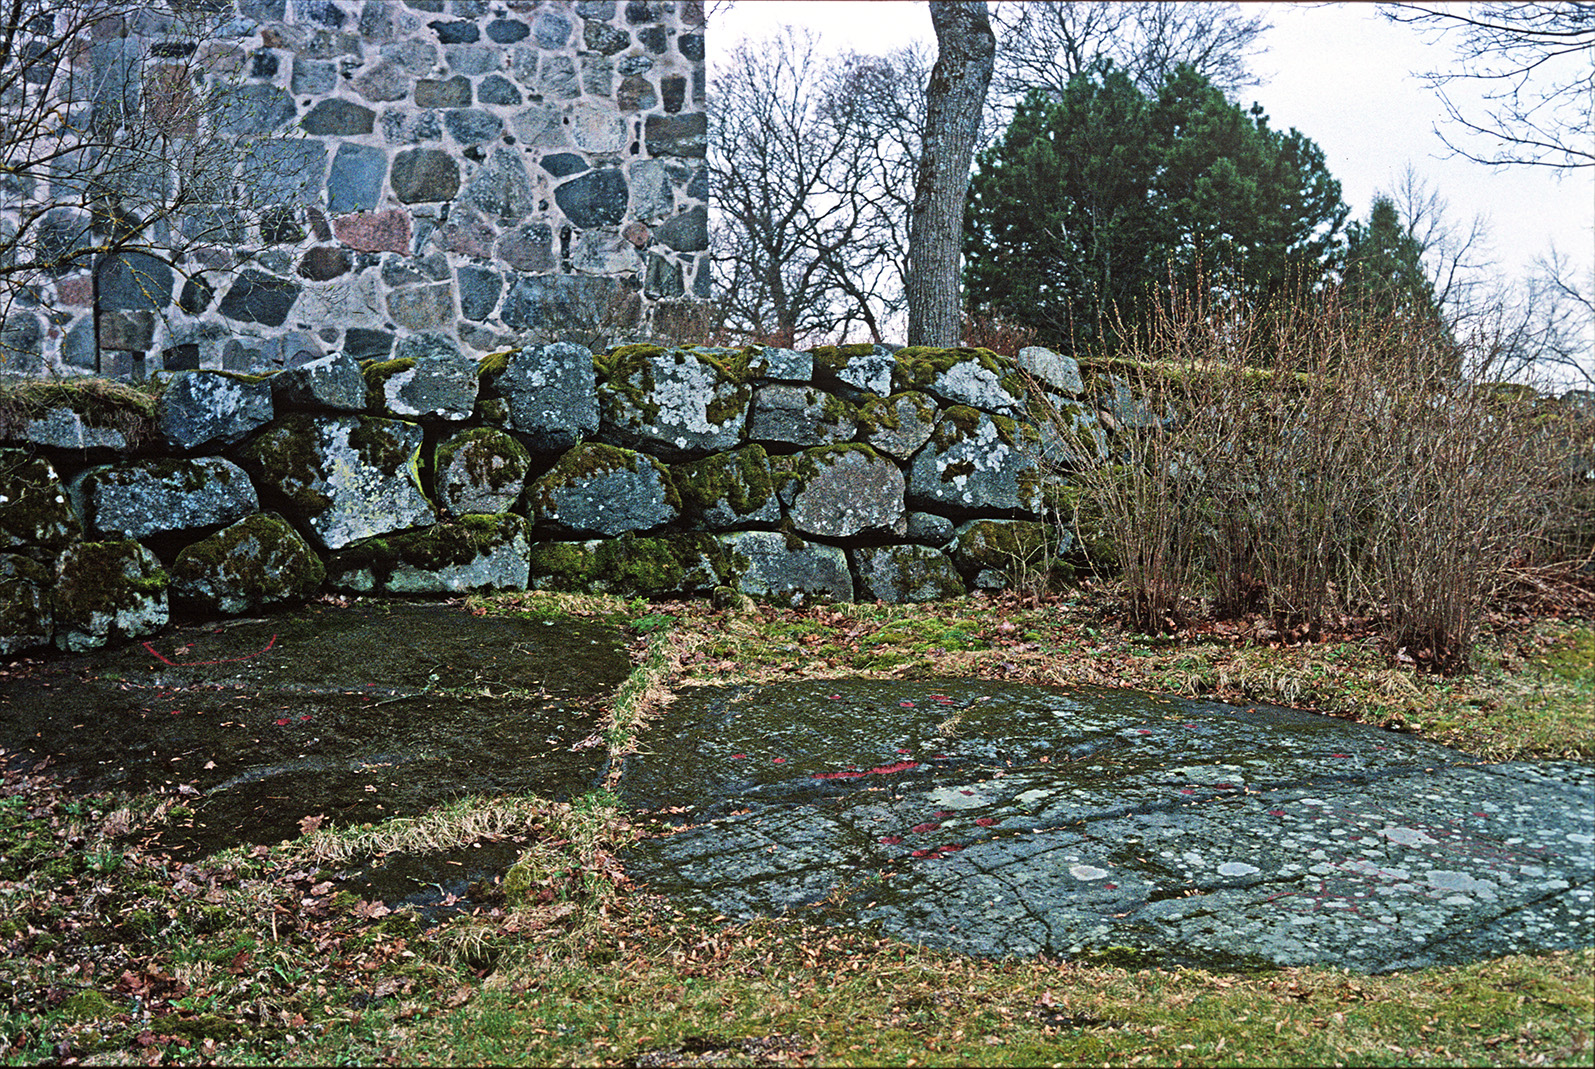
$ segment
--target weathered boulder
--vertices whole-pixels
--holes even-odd
[[[819,347],[813,350],[816,378],[833,379],[857,392],[884,397],[890,394],[898,369],[897,361],[891,350],[882,345],[864,344]]]
[[[746,383],[748,355],[745,351],[705,348],[667,349],[653,345],[627,345],[611,351],[598,359],[602,380],[599,387],[602,438],[617,445],[646,450],[674,462],[734,448],[741,439],[751,393]]]
[[[217,371],[200,370],[175,373],[160,397],[159,427],[166,441],[179,449],[187,450],[239,442],[273,418],[272,390],[268,379]]]
[[[424,433],[418,424],[372,417],[319,417],[295,412],[278,420],[240,450],[240,460],[301,530],[306,529],[323,548],[339,549],[359,539],[432,522],[436,513],[421,488],[418,463]]]
[[[917,542],[939,547],[946,546],[955,536],[956,526],[952,520],[946,517],[931,513],[912,511],[908,514],[907,537]]]
[[[859,408],[859,421],[865,441],[879,451],[901,460],[908,460],[928,441],[935,427],[939,411],[934,399],[926,393],[909,391],[884,398],[872,398]]]
[[[777,524],[781,518],[780,503],[774,491],[769,458],[762,446],[754,444],[726,453],[714,454],[701,460],[674,466],[672,480],[680,496],[683,516],[692,524],[712,530],[723,530],[746,525]]]
[[[566,450],[597,433],[599,426],[599,407],[594,360],[590,350],[570,342],[528,347],[489,357],[482,362],[482,377],[504,400],[510,428],[527,437],[533,449],[549,452]]]
[[[1077,471],[1092,467],[1108,458],[1108,437],[1095,411],[1075,401],[1065,401],[1047,405],[1036,425],[1039,433],[1040,454],[1045,464],[1054,470]]]
[[[49,460],[15,449],[0,449],[0,551],[20,550],[51,558],[73,540],[81,536],[80,524],[69,502],[66,490]]]
[[[533,588],[577,592],[611,593],[629,597],[703,594],[726,582],[731,574],[726,550],[714,536],[690,533],[653,537],[624,536],[583,542],[545,542],[532,546],[529,583]]]
[[[0,439],[59,449],[129,451],[157,433],[159,405],[155,397],[147,391],[102,380],[91,379],[72,381],[32,381],[13,390],[0,420]]]
[[[273,513],[256,513],[179,551],[172,568],[170,594],[176,600],[216,613],[236,614],[284,603],[303,601],[317,592],[325,576],[325,567],[317,554],[286,520]]]
[[[754,389],[746,434],[749,440],[805,446],[827,445],[851,440],[857,431],[858,424],[856,407],[812,385],[776,383]]]
[[[434,482],[438,503],[445,512],[458,516],[507,512],[521,495],[531,460],[526,448],[508,434],[491,428],[478,427],[463,431],[438,445],[435,452]]]
[[[364,376],[367,387],[367,408],[398,418],[425,418],[457,421],[469,418],[474,410],[478,391],[478,366],[475,360],[461,352],[455,343],[437,333],[402,337],[395,346],[393,359],[365,365]]]
[[[349,352],[339,352],[287,369],[271,378],[270,383],[273,404],[278,409],[296,408],[344,411],[362,411],[366,403],[366,383],[358,361]]]
[[[114,639],[138,637],[158,630],[168,622],[168,576],[155,554],[135,541],[79,542],[67,548],[59,558],[50,602],[55,624],[54,644],[71,653],[102,646]]]
[[[858,577],[860,597],[889,603],[920,602],[960,596],[966,592],[964,582],[952,561],[938,550],[920,544],[856,548],[851,553]]]
[[[1039,438],[1034,429],[1003,416],[982,412],[963,405],[945,409],[929,443],[914,458],[909,476],[907,494],[910,505],[927,511],[978,510],[1038,512],[1041,506],[1041,483],[1039,467]]]
[[[897,351],[898,374],[897,381],[905,387],[925,391],[951,404],[968,406],[1012,417],[1018,417],[1023,409],[1025,392],[1023,379],[1013,364],[985,348],[947,348],[911,347]]]
[[[827,538],[843,538],[858,535],[904,535],[907,529],[904,476],[898,466],[866,445],[819,446],[790,458],[782,458],[778,470],[787,477],[779,491],[792,524],[800,533]]]
[[[357,593],[416,594],[443,594],[499,589],[525,589],[528,583],[529,535],[526,520],[513,514],[467,515],[412,531],[363,540],[334,555],[328,566],[328,584],[335,589]]]
[[[86,525],[92,534],[135,539],[229,524],[259,510],[256,492],[244,470],[223,458],[206,457],[190,459],[147,459],[100,466],[84,471],[77,483]]]
[[[1003,589],[1026,576],[1043,578],[1050,583],[1061,583],[1072,577],[1072,567],[1058,560],[1072,545],[1072,536],[1066,531],[1034,521],[1018,520],[979,519],[960,525],[950,549],[952,559],[974,587],[982,589]]]
[[[0,656],[7,656],[20,651],[50,644],[54,631],[51,597],[51,575],[44,566],[20,554],[0,553]]]
[[[1094,395],[1094,400],[1102,419],[1110,431],[1147,429],[1160,425],[1172,417],[1172,412],[1166,412],[1161,416],[1152,410],[1124,377],[1117,375],[1107,375],[1100,382]]]
[[[1078,362],[1072,357],[1060,354],[1049,348],[1038,346],[1030,346],[1021,349],[1016,356],[1016,364],[1020,371],[1033,377],[1047,387],[1071,397],[1078,397],[1085,389]]]
[[[725,548],[729,568],[740,592],[757,597],[774,598],[796,605],[817,601],[852,602],[853,586],[844,551],[837,547],[811,543],[781,532],[745,531],[719,537]]]
[[[120,452],[129,451],[139,439],[136,424],[97,419],[94,414],[81,412],[65,404],[46,407],[39,412],[26,415],[7,434],[7,439],[48,447],[79,450],[104,449]]]
[[[577,534],[613,536],[628,532],[643,532],[677,519],[682,504],[664,465],[647,454],[588,441],[565,453],[553,468],[527,487],[527,514],[534,522]]]
[[[749,367],[752,374],[762,380],[807,383],[813,378],[814,358],[812,353],[777,347],[763,346],[756,349],[751,358]]]

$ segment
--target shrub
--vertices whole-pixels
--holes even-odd
[[[1109,450],[1091,449],[1090,428],[1050,410],[1067,469],[1113,536],[1129,624],[1153,632],[1179,625],[1181,601],[1205,594],[1220,615],[1265,610],[1280,632],[1309,637],[1351,612],[1384,613],[1390,655],[1448,672],[1463,669],[1490,590],[1507,568],[1544,551],[1547,531],[1578,527],[1568,454],[1587,447],[1590,422],[1576,405],[1549,406],[1489,383],[1502,347],[1483,335],[1456,340],[1426,320],[1346,305],[1336,291],[1286,294],[1257,309],[1192,291],[1174,293],[1140,330],[1127,330],[1121,355],[1087,364],[1092,394],[1112,441]]]

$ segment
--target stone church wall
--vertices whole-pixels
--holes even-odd
[[[150,231],[160,257],[130,252],[51,277],[6,311],[0,371],[31,376],[85,372],[123,380],[194,368],[266,373],[342,352],[362,361],[450,350],[471,358],[515,344],[574,340],[592,346],[643,334],[659,305],[708,297],[703,11],[697,0],[231,0],[199,41],[185,38],[181,22],[133,11],[116,24],[98,24],[73,62],[101,81],[119,61],[132,78],[134,107],[173,106],[156,70],[164,57],[205,57],[199,123],[225,126],[237,161],[228,195],[173,216],[170,228]],[[41,182],[14,202],[53,203],[51,183]],[[185,226],[198,218],[215,231],[196,241]]]

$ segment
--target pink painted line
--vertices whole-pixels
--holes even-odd
[[[278,636],[274,634],[263,649],[253,654],[238,657],[206,661],[192,662],[174,662],[155,649],[152,643],[146,641],[141,644],[151,655],[169,666],[178,667],[186,667],[230,663],[249,660],[268,652],[274,645]]]

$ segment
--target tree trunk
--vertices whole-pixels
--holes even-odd
[[[956,346],[961,342],[961,304],[960,265],[965,202],[980,119],[994,64],[995,41],[985,1],[931,0],[930,10],[938,41],[938,57],[926,88],[926,122],[910,224],[907,289],[909,345]]]

